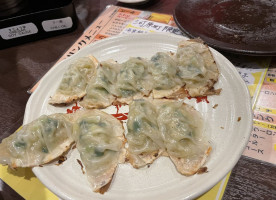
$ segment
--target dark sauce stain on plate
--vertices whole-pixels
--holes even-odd
[[[208,168],[206,167],[202,167],[198,169],[200,170],[197,171],[197,174],[201,174],[206,173],[208,172]]]
[[[67,160],[67,157],[65,156],[60,156],[58,159],[58,163],[55,165],[59,166],[60,165]]]
[[[191,37],[199,37],[212,47],[229,52],[250,55],[276,55],[276,0],[181,0],[175,9],[174,16],[176,23],[182,31]]]
[[[85,174],[84,168],[82,162],[78,159],[76,159],[78,163],[81,167],[82,173]]]

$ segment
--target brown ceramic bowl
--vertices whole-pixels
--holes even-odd
[[[181,0],[175,9],[174,16],[176,23],[182,31],[191,37],[199,37],[209,45],[220,50],[236,53],[250,55],[276,55],[276,0]]]

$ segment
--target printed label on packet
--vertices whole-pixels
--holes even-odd
[[[68,29],[72,27],[73,25],[73,23],[71,17],[67,17],[65,18],[55,19],[43,21],[42,24],[43,29],[47,32],[60,30],[64,29]]]
[[[23,24],[9,27],[1,29],[0,30],[0,34],[3,39],[7,40],[12,39],[29,35],[34,34],[35,34],[39,31],[34,23],[25,23],[27,24]]]

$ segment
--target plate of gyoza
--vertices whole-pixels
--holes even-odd
[[[217,183],[234,167],[241,155],[248,141],[252,127],[251,99],[247,87],[233,65],[220,53],[204,44],[199,38],[191,40],[180,36],[152,33],[150,34],[132,34],[113,37],[96,42],[82,49],[77,53],[57,64],[44,76],[35,92],[31,96],[26,107],[23,128],[2,141],[0,145],[0,164],[7,164],[11,167],[33,167],[33,171],[43,184],[62,199],[183,199],[195,198],[212,188]],[[66,161],[57,164],[61,157]]]

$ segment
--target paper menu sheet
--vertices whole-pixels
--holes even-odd
[[[264,161],[276,164],[276,80],[275,82],[276,76],[276,63],[275,60],[271,67],[268,70],[264,79],[263,85],[262,85],[259,96],[256,102],[254,111],[253,130],[248,144],[244,153],[244,155]]]
[[[258,96],[265,77],[268,68],[270,63],[270,58],[254,57],[245,56],[233,55],[228,55],[227,57],[233,64],[236,68],[248,87],[250,94],[252,98],[252,101],[253,107],[256,102]]]
[[[276,164],[276,80],[276,67],[271,66],[269,69],[269,67],[271,60],[270,58],[239,56],[237,55],[228,57],[230,61],[234,64],[243,79],[247,85],[250,92],[252,98],[253,110],[253,127],[252,132],[250,138],[243,155],[260,160]]]

